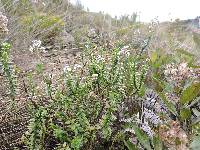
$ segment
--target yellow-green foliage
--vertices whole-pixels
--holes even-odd
[[[60,16],[49,15],[47,14],[41,13],[37,13],[35,14],[29,15],[22,17],[21,22],[22,25],[26,27],[28,27],[24,29],[28,29],[29,33],[30,32],[33,30],[38,30],[36,31],[43,30],[51,28],[51,32],[53,30],[58,31],[63,25],[64,27],[64,22]]]
[[[125,27],[127,28],[119,28],[116,32],[117,37],[123,36],[127,34],[130,30],[130,27]]]

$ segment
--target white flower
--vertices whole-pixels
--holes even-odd
[[[92,74],[92,79],[95,80],[98,78],[98,74]]]
[[[179,67],[180,70],[188,68],[187,67],[187,63],[181,63]]]
[[[121,49],[128,49],[129,48],[128,44],[127,46],[125,46]]]
[[[77,68],[82,68],[82,65],[78,64],[75,64],[74,66],[74,70],[79,69]]]
[[[102,56],[98,55],[96,58],[97,62],[104,61],[105,60]]]
[[[2,14],[2,12],[0,12],[0,32],[3,33],[1,32],[6,33],[8,32],[7,24],[8,26],[8,21],[7,17]]]
[[[32,46],[36,48],[39,48],[40,47],[42,42],[39,40],[33,40],[32,42]]]
[[[89,45],[87,44],[84,46],[88,49],[89,49]]]
[[[45,47],[41,47],[39,48],[43,53],[47,53],[48,51],[47,52]]]
[[[93,74],[92,77],[98,77],[98,74]]]
[[[138,29],[134,31],[134,34],[140,34],[140,30]]]
[[[34,50],[32,46],[30,46],[29,51],[32,52],[34,51],[32,50]]]
[[[69,72],[73,71],[72,70],[70,66],[69,65],[65,65],[65,67],[63,69],[64,73]]]
[[[39,40],[34,40],[33,39],[32,44],[29,49],[32,53],[34,50],[42,49],[44,47],[41,47],[42,42]]]
[[[129,46],[124,46],[118,53],[118,55],[124,55],[129,56],[130,54],[130,50],[128,50]]]
[[[46,5],[43,1],[42,4],[43,6],[47,6]]]
[[[133,121],[133,118],[124,119],[124,118],[120,120],[120,122],[124,122],[129,123]]]
[[[129,132],[135,134],[135,131],[133,129],[129,128],[125,129],[125,132]]]
[[[177,75],[178,70],[176,69],[171,69],[171,74],[176,75]]]

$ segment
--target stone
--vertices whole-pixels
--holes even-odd
[[[65,31],[61,32],[61,34],[57,37],[57,41],[63,45],[67,44],[71,44],[75,42],[75,40],[73,36],[69,33]]]

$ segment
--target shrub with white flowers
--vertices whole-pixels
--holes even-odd
[[[29,51],[32,52],[40,50],[44,52],[45,52],[45,49],[42,45],[42,41],[40,40],[33,40],[31,46],[29,47]]]
[[[5,33],[7,33],[9,31],[8,28],[8,20],[6,16],[1,13],[3,12],[0,12],[0,34]]]

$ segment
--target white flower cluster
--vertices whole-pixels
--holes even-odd
[[[180,98],[174,93],[167,93],[165,94],[169,101],[170,100],[173,104],[177,104],[180,100]]]
[[[167,81],[171,83],[175,86],[181,86],[182,82],[187,79],[190,78],[199,78],[200,76],[200,70],[196,70],[189,67],[188,67],[187,63],[174,64],[172,63],[173,64],[168,64],[165,69],[164,73],[167,80]]]
[[[93,81],[98,79],[98,74],[92,74],[92,79]]]
[[[72,69],[69,65],[65,65],[63,69],[64,73],[71,72],[72,70]]]
[[[152,33],[158,26],[159,25],[159,21],[157,17],[151,20],[151,24],[148,26],[149,30],[149,33]]]
[[[140,35],[141,34],[140,29],[138,29],[134,31],[134,35]]]
[[[75,64],[74,66],[74,70],[76,70],[82,68],[83,66],[79,64]]]
[[[134,121],[136,119],[134,118],[126,118],[128,119],[123,118],[119,121],[121,122],[130,123]]]
[[[106,60],[101,56],[99,54],[96,58],[96,60],[99,64],[99,62],[104,62]]]
[[[0,12],[0,33],[7,33],[9,31],[7,27],[8,25],[8,21],[7,17],[2,14],[2,12]]]
[[[45,49],[45,48],[40,45],[42,44],[41,40],[34,40],[33,39],[32,44],[29,48],[29,51],[33,52],[38,50],[42,50],[44,53]]]
[[[75,64],[72,68],[70,65],[66,64],[63,69],[64,73],[75,71],[83,67],[83,66],[79,64]]]
[[[129,128],[125,129],[125,132],[129,132],[135,134],[135,131],[133,129]]]
[[[118,55],[129,56],[130,54],[129,46],[125,46],[119,51]]]

